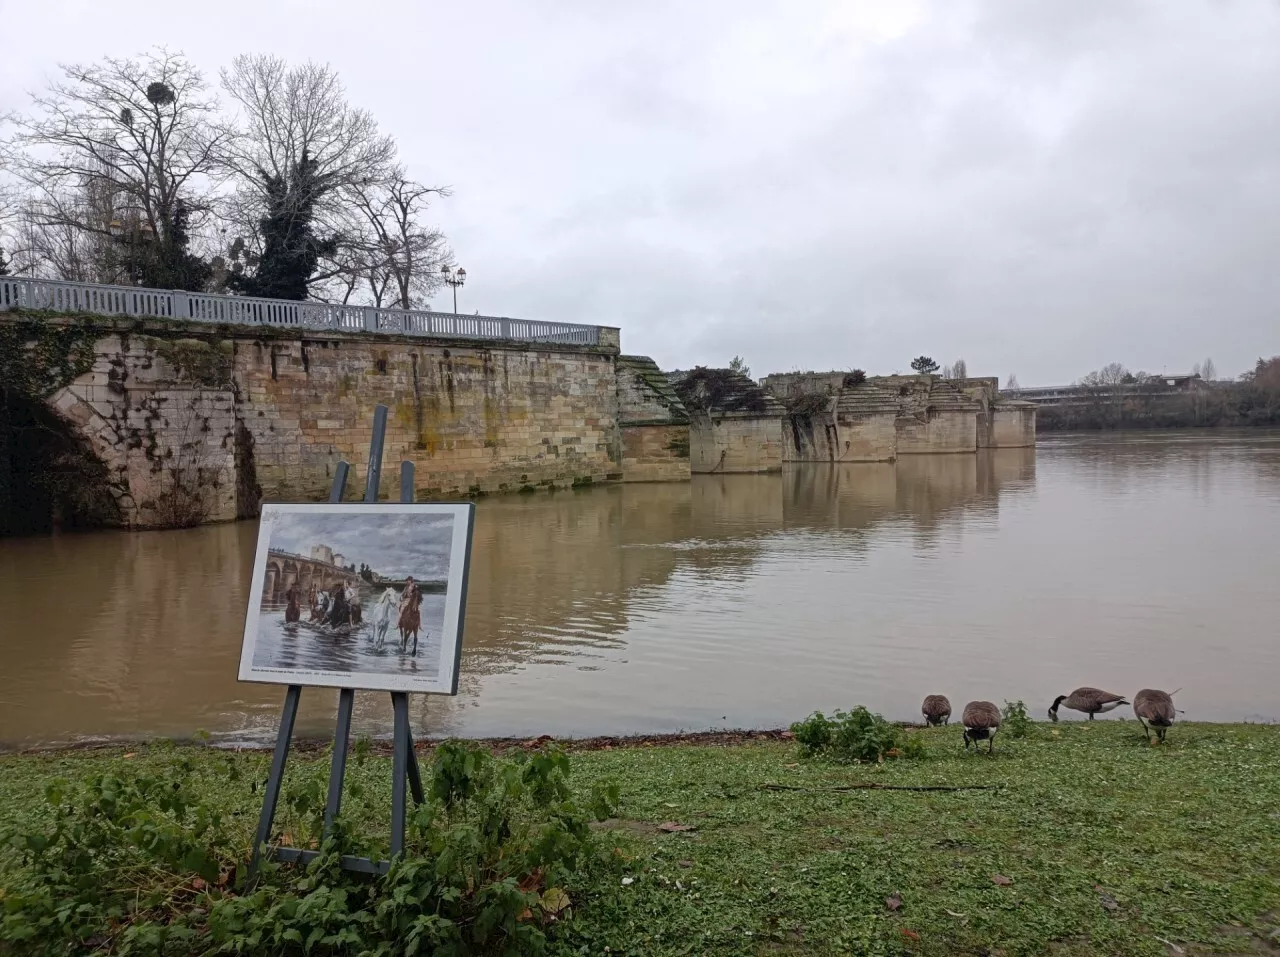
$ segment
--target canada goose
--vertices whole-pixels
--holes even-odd
[[[962,715],[962,722],[964,729],[964,740],[966,752],[971,742],[977,752],[977,742],[984,739],[989,741],[988,753],[993,753],[994,738],[1001,724],[1001,714],[999,709],[994,703],[987,701],[973,701],[965,705]]]
[[[1074,690],[1069,696],[1061,695],[1057,697],[1048,711],[1048,715],[1054,722],[1058,721],[1058,709],[1060,705],[1088,714],[1091,721],[1097,713],[1105,713],[1129,702],[1122,696],[1109,693],[1093,687],[1081,687]]]
[[[921,709],[927,725],[931,726],[944,725],[948,724],[951,711],[951,706],[947,697],[943,695],[929,695],[924,698]]]
[[[1167,730],[1175,719],[1176,712],[1172,697],[1169,693],[1154,689],[1143,689],[1136,694],[1133,703],[1133,710],[1144,726],[1149,744],[1153,728],[1160,743],[1164,743]]]

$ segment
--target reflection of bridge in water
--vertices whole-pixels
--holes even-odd
[[[339,582],[354,585],[358,588],[366,585],[355,571],[341,566],[278,549],[270,548],[268,554],[262,597],[263,604],[285,604],[285,592],[296,582],[305,595],[314,583],[317,591],[330,589]]]

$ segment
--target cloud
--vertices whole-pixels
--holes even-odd
[[[310,557],[314,546],[323,545],[342,555],[345,564],[366,565],[382,576],[396,578],[412,575],[419,580],[439,580],[447,577],[453,530],[453,516],[417,515],[405,513],[380,514],[363,512],[349,512],[345,514],[280,514],[272,526],[270,546]]]
[[[327,60],[341,71],[354,101],[369,107],[398,138],[413,175],[456,190],[436,211],[469,277],[459,301],[464,311],[620,325],[625,350],[650,354],[668,369],[744,355],[757,374],[800,368],[901,369],[921,351],[947,362],[963,355],[973,373],[1018,375],[1023,384],[1064,382],[1113,360],[1150,371],[1184,369],[1208,355],[1232,373],[1279,349],[1273,312],[1280,282],[1271,262],[1280,234],[1280,6],[1263,0],[1058,0],[923,0],[911,3],[767,2],[530,5],[508,0],[424,7],[401,0],[372,0],[356,10],[331,2],[227,3],[216,17],[136,0],[106,6],[55,0],[4,9],[7,30],[22,39],[0,63],[0,112],[64,61],[127,53],[157,41],[180,47],[211,72],[239,52],[268,46],[288,58]]]

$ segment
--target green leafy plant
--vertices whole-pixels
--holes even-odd
[[[902,728],[871,712],[865,706],[858,706],[847,712],[837,710],[829,719],[821,712],[815,712],[806,719],[791,726],[791,731],[807,757],[822,756],[844,761],[876,762],[888,757],[920,757],[924,750],[923,742],[905,735]]]
[[[438,747],[425,782],[429,799],[410,816],[405,850],[385,877],[371,881],[340,868],[344,853],[387,853],[368,835],[354,835],[342,824],[322,834],[324,766],[320,761],[288,784],[283,796],[295,846],[315,846],[320,854],[304,868],[267,863],[255,887],[237,886],[232,875],[249,850],[232,839],[217,802],[201,803],[188,758],[176,757],[157,774],[93,776],[75,788],[56,780],[46,790],[48,828],[0,834],[7,860],[17,859],[0,897],[0,954],[213,954],[523,955],[544,953],[550,928],[570,916],[592,867],[602,863],[589,823],[616,814],[618,786],[598,783],[584,796],[572,791],[569,757],[554,745],[498,759],[473,746],[450,741]]]
[[[1006,700],[1002,712],[1001,733],[1013,738],[1024,738],[1034,733],[1035,729],[1034,723],[1028,713],[1025,703],[1020,699],[1012,702]]]

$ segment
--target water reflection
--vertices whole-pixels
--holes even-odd
[[[1078,684],[1187,687],[1180,700],[1191,718],[1280,717],[1269,683],[1280,656],[1269,637],[1280,608],[1271,556],[1280,525],[1280,435],[1205,433],[1055,438],[1035,450],[905,458],[893,465],[800,465],[780,475],[701,476],[689,484],[636,485],[483,500],[478,507],[460,696],[415,700],[415,724],[437,733],[597,733],[783,723],[812,709],[864,702],[893,716],[910,717],[923,694],[939,690],[955,697],[1023,698],[1036,707]],[[10,613],[0,641],[7,679],[0,687],[0,740],[13,744],[92,736],[187,735],[200,728],[229,739],[261,739],[273,726],[283,689],[235,681],[256,528],[244,523],[179,532],[71,536],[0,543],[0,602]],[[336,691],[306,691],[299,731],[316,736],[330,733]],[[385,693],[357,696],[357,727],[382,733],[391,718]]]

